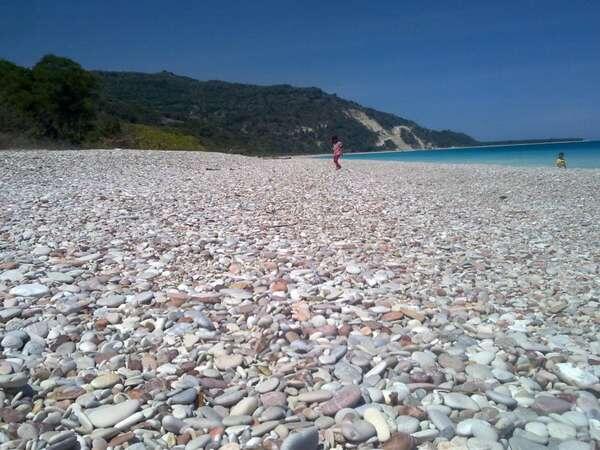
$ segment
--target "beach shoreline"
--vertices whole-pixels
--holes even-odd
[[[334,171],[330,161],[314,158],[266,159],[206,152],[122,150],[55,151],[0,151],[0,337],[5,358],[12,357],[0,378],[0,386],[33,388],[18,401],[42,415],[60,410],[65,433],[90,441],[93,430],[119,428],[109,439],[186,442],[205,437],[254,449],[292,437],[297,450],[316,440],[329,448],[351,442],[369,450],[402,439],[432,450],[447,441],[465,449],[468,441],[482,439],[496,449],[519,444],[527,424],[540,422],[554,434],[544,442],[590,441],[598,409],[600,349],[596,325],[600,319],[600,169],[571,169],[345,160],[341,171]],[[15,419],[18,426],[30,420],[25,413]]]
[[[392,150],[377,150],[369,152],[346,152],[350,155],[365,155],[377,153],[377,154],[386,153],[402,153],[420,151],[432,151],[455,150],[468,150],[486,148],[521,146],[551,145],[555,144],[557,145],[574,143],[596,141],[593,139],[580,139],[582,140],[561,141],[557,142],[558,141],[539,142],[514,144],[498,144],[462,147],[450,147],[428,148],[412,148]],[[323,153],[321,154],[315,154],[299,155],[295,157],[324,157],[331,156],[331,153]]]

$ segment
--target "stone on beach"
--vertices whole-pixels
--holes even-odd
[[[272,391],[276,389],[280,382],[279,379],[272,377],[274,378],[269,378],[257,384],[255,388],[257,392],[263,394]]]
[[[331,399],[320,405],[320,410],[322,414],[331,416],[338,412],[341,409],[355,406],[362,400],[362,394],[360,390],[357,386],[346,386],[337,391]]]
[[[531,406],[532,409],[538,412],[543,414],[558,413],[563,413],[570,410],[573,405],[563,399],[552,396],[546,395],[539,395],[535,400]]]
[[[365,421],[369,422],[375,429],[377,433],[378,440],[381,442],[385,442],[389,439],[391,435],[390,430],[384,415],[377,409],[373,408],[367,408],[364,413],[364,417]]]
[[[455,433],[455,426],[445,413],[433,408],[428,409],[428,416],[431,421],[439,431],[440,435],[441,436],[449,439],[453,437]]]
[[[215,365],[218,369],[223,370],[227,370],[234,369],[242,364],[244,358],[240,355],[225,355],[218,357],[215,361]]]
[[[393,434],[389,440],[384,443],[383,448],[385,450],[415,450],[417,447],[417,442],[415,438],[408,434],[399,432]]]
[[[317,402],[317,403],[326,401],[332,398],[333,394],[329,391],[323,390],[319,390],[315,391],[310,391],[302,393],[298,396],[298,400],[302,402],[311,403]]]
[[[446,393],[442,395],[444,399],[444,404],[452,408],[459,409],[469,410],[473,410],[477,411],[480,409],[476,402],[469,397],[463,394],[457,393]]]
[[[228,392],[214,398],[213,402],[217,405],[224,406],[232,406],[238,402],[244,397],[245,393],[242,391],[234,391],[232,392]]]
[[[114,386],[116,384],[120,381],[120,376],[116,373],[109,373],[107,374],[101,375],[95,378],[90,384],[95,389],[103,389]]]
[[[29,284],[25,284],[16,286],[12,288],[8,293],[15,296],[30,297],[40,297],[45,295],[49,293],[48,287],[42,284],[38,283],[33,283]]]
[[[598,377],[591,373],[568,363],[560,363],[556,364],[557,374],[559,378],[568,383],[584,389],[600,382]]]
[[[281,447],[281,450],[316,450],[318,446],[318,431],[314,428],[310,428],[310,429],[290,434],[284,441]]]
[[[121,295],[109,295],[104,297],[103,297],[98,300],[97,303],[99,306],[103,306],[111,308],[115,308],[125,303],[125,297]]]
[[[365,420],[355,419],[355,420],[343,422],[341,426],[341,431],[345,439],[351,442],[359,443],[361,442],[365,442],[377,434],[377,432],[375,428],[372,424]]]
[[[173,405],[180,404],[192,404],[196,401],[197,397],[197,392],[195,388],[188,388],[173,395],[169,397],[169,403]]]
[[[243,399],[230,409],[230,415],[234,416],[236,415],[240,416],[245,415],[251,415],[257,408],[259,403],[257,397],[248,397]]]
[[[95,428],[105,428],[113,426],[138,410],[140,405],[139,401],[135,400],[127,400],[123,402],[111,405],[105,405],[84,411],[87,416]]]
[[[22,387],[26,385],[28,381],[28,376],[24,373],[18,373],[14,374],[4,374],[0,375],[0,388],[9,389],[14,388],[18,388]]]
[[[398,416],[396,419],[396,428],[398,432],[409,434],[416,432],[419,428],[420,423],[418,419],[411,416]]]

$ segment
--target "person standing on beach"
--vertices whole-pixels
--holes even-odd
[[[560,152],[557,158],[555,163],[558,168],[562,168],[566,169],[567,168],[566,161],[564,157],[564,153]]]
[[[336,170],[337,170],[341,169],[341,165],[339,164],[339,160],[342,156],[343,152],[343,143],[339,140],[337,136],[333,136],[331,139],[332,142],[333,160]]]

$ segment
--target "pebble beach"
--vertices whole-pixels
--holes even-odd
[[[311,158],[264,159],[214,153],[123,150],[3,151],[0,159],[0,450],[211,449],[321,450],[344,449],[425,450],[592,450],[600,449],[600,169],[525,168],[342,160],[343,170],[334,171],[331,161]]]

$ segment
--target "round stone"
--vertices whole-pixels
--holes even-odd
[[[253,426],[251,430],[251,435],[254,436],[262,436],[267,433],[268,433],[273,430],[279,425],[279,421],[273,420],[275,421],[270,421],[262,423],[258,425]]]
[[[286,411],[283,407],[277,406],[272,406],[267,408],[261,413],[260,417],[260,421],[263,422],[283,419],[286,415]]]
[[[195,403],[198,395],[196,388],[188,388],[173,395],[169,397],[169,403],[172,405],[189,405]]]
[[[559,413],[563,413],[569,411],[572,407],[571,403],[559,398],[547,395],[538,395],[535,400],[531,406],[531,409],[541,414]]]
[[[321,416],[316,419],[314,423],[316,427],[320,430],[328,429],[334,425],[335,425],[335,420],[331,417],[325,416]]]
[[[530,422],[525,425],[525,430],[543,439],[547,439],[548,435],[548,430],[546,424],[539,422]]]
[[[240,355],[223,355],[216,358],[215,363],[215,367],[220,370],[229,370],[234,369],[242,365],[243,361],[243,357]]]
[[[109,405],[105,405],[95,408],[86,410],[85,413],[95,428],[104,428],[111,427],[134,413],[139,409],[140,403],[136,400],[127,400],[120,403]]]
[[[120,376],[116,373],[112,372],[112,373],[103,374],[95,378],[90,384],[95,389],[102,389],[109,388],[115,385],[120,382]]]
[[[279,386],[280,380],[277,378],[272,377],[274,378],[269,378],[263,381],[262,381],[255,386],[255,390],[259,393],[263,394],[264,393],[270,392],[274,390]]]
[[[572,425],[577,428],[584,428],[588,427],[588,419],[584,413],[577,411],[569,411],[561,414],[561,420],[567,423]]]
[[[351,408],[344,408],[335,413],[334,419],[336,424],[340,425],[346,421],[353,421],[361,418],[357,411]]]
[[[470,378],[476,380],[487,380],[493,378],[493,375],[490,367],[485,365],[477,364],[470,364],[465,367],[465,371]]]
[[[223,426],[228,427],[243,425],[249,425],[253,423],[253,418],[249,415],[232,415],[226,417],[222,419]]]
[[[37,428],[33,424],[29,423],[23,423],[18,427],[17,431],[17,435],[22,439],[28,441],[32,441],[37,439],[39,433]]]
[[[172,433],[179,434],[180,430],[185,426],[185,422],[171,415],[166,415],[168,416],[163,417],[162,424],[163,428],[167,431]]]
[[[412,353],[411,357],[421,368],[425,370],[430,369],[434,367],[436,362],[436,357],[434,353],[430,352],[425,352],[417,351]]]
[[[311,391],[302,393],[298,396],[298,400],[302,402],[309,403],[318,403],[326,401],[332,398],[333,395],[332,392],[325,390],[318,390],[316,391]]]
[[[49,294],[49,288],[46,286],[39,283],[33,283],[29,284],[24,284],[13,287],[8,293],[14,296],[27,297],[41,297],[45,295]]]
[[[442,367],[447,368],[451,368],[457,372],[461,372],[464,370],[465,364],[459,357],[450,355],[446,353],[443,353],[438,356],[438,362]]]
[[[574,439],[577,434],[575,428],[569,425],[557,422],[550,422],[547,426],[549,436],[556,439],[561,440]]]
[[[381,413],[378,409],[372,408],[367,408],[364,412],[363,416],[365,421],[369,422],[375,428],[379,442],[383,442],[387,441],[391,437],[391,433],[386,419],[383,413]]]
[[[343,421],[341,428],[342,434],[347,441],[358,443],[366,441],[377,434],[375,427],[370,423],[366,421],[358,419],[351,421]]]
[[[16,388],[20,388],[26,385],[28,381],[28,376],[24,373],[15,373],[13,374],[0,375],[0,388],[9,388],[7,389]]]
[[[491,400],[497,403],[503,404],[509,407],[513,407],[517,405],[518,401],[509,396],[494,390],[486,391],[486,396]]]
[[[97,302],[97,305],[100,306],[111,308],[116,308],[125,303],[125,297],[121,295],[118,295],[114,294],[104,297],[100,298]]]
[[[23,347],[24,343],[21,336],[18,335],[14,333],[10,333],[6,335],[5,335],[0,344],[2,347],[12,349],[17,349],[17,350]]]
[[[470,356],[469,360],[474,362],[475,363],[484,365],[488,365],[495,359],[496,353],[494,352],[488,351],[484,351],[482,352],[476,353]]]
[[[251,415],[257,408],[259,403],[257,397],[248,397],[239,401],[236,405],[232,407],[230,411],[230,415],[235,416]]]
[[[362,394],[360,390],[357,386],[351,385],[343,388],[336,392],[333,398],[321,404],[319,408],[322,414],[330,416],[334,415],[341,409],[355,406],[362,400]]]
[[[397,431],[402,433],[411,434],[415,432],[419,429],[420,422],[417,418],[410,416],[398,416],[396,419]]]
[[[319,441],[318,430],[315,428],[311,428],[295,433],[290,434],[282,443],[281,450],[317,450]]]
[[[600,382],[598,377],[591,373],[573,365],[568,363],[558,363],[556,367],[557,374],[560,379],[567,383],[581,388],[586,389]]]
[[[442,395],[444,400],[444,404],[454,409],[458,409],[471,410],[477,411],[480,409],[477,403],[469,397],[463,394],[457,393],[444,393]]]
[[[231,406],[237,403],[244,397],[245,393],[242,391],[235,391],[231,392],[228,392],[221,395],[215,398],[214,398],[213,402],[215,405],[226,406],[226,407]]]

